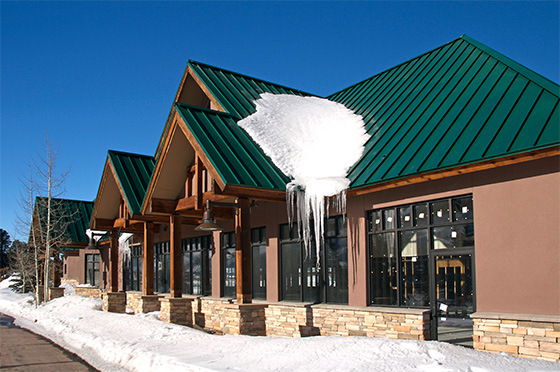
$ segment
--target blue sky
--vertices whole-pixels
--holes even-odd
[[[46,131],[58,152],[58,171],[73,167],[67,179],[65,198],[93,200],[96,195],[108,149],[153,155],[188,59],[196,60],[320,95],[332,93],[466,34],[539,73],[558,84],[559,78],[559,1],[479,1],[469,2],[433,1],[279,2],[207,2],[93,1],[27,2],[1,1],[1,33],[0,226],[14,236],[13,220],[21,187],[18,179],[26,174],[26,162],[43,154]]]

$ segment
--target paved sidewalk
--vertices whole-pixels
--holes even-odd
[[[0,371],[20,372],[96,372],[97,370],[90,366],[77,356],[63,349],[49,340],[26,330],[17,327],[13,325],[14,319],[3,314],[0,314]]]

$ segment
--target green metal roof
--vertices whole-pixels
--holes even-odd
[[[143,201],[155,166],[154,157],[111,150],[108,150],[108,157],[114,169],[121,187],[125,195],[126,200],[133,214],[140,214]]]
[[[68,243],[87,243],[89,240],[85,232],[89,228],[94,202],[67,199],[51,198],[51,209],[53,213],[51,217],[53,232],[51,236],[60,237]],[[35,203],[35,208],[38,213],[42,240],[46,239],[47,227],[47,207],[48,199],[45,197],[37,197]]]
[[[228,114],[212,110],[176,103],[176,108],[208,158],[226,184],[284,191],[286,184],[290,181],[273,163],[262,151],[260,147],[254,143],[246,132],[235,123],[237,119]]]
[[[240,118],[246,117],[255,112],[254,100],[260,97],[260,94],[267,92],[277,94],[293,94],[303,96],[308,96],[308,93],[258,79],[191,60],[187,63],[210,91],[226,111],[233,116]]]
[[[370,137],[363,156],[348,172],[354,188],[458,166],[475,163],[553,146],[560,144],[559,86],[484,45],[466,36],[462,37],[334,94],[326,98],[343,104],[363,117]]]

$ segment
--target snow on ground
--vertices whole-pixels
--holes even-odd
[[[296,196],[296,211],[300,235],[309,249],[311,238],[310,219],[314,217],[314,226],[316,247],[319,247],[322,239],[326,197],[338,196],[340,212],[345,213],[345,190],[349,187],[350,181],[346,176],[349,169],[362,156],[364,145],[370,136],[366,132],[363,118],[341,104],[318,97],[303,97],[294,95],[264,93],[255,102],[256,112],[237,123],[244,129],[271,159],[280,170],[293,180],[286,186],[289,218],[291,217],[294,195]]]
[[[425,342],[379,338],[347,337],[276,338],[241,336],[220,336],[207,334],[187,327],[160,322],[158,312],[138,315],[109,313],[101,311],[101,301],[76,295],[68,295],[51,301],[36,308],[31,296],[14,293],[8,288],[6,279],[0,285],[0,312],[16,318],[15,324],[44,336],[78,355],[95,367],[103,371],[257,371],[385,371],[390,372],[409,371],[432,372],[457,371],[471,372],[536,371],[560,371],[560,363],[549,362],[519,358],[504,354],[491,354],[433,341]]]

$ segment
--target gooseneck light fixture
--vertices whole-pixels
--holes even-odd
[[[214,214],[211,208],[211,201],[206,199],[206,205],[204,210],[202,219],[202,223],[195,228],[196,231],[220,231],[224,229],[215,223]]]

